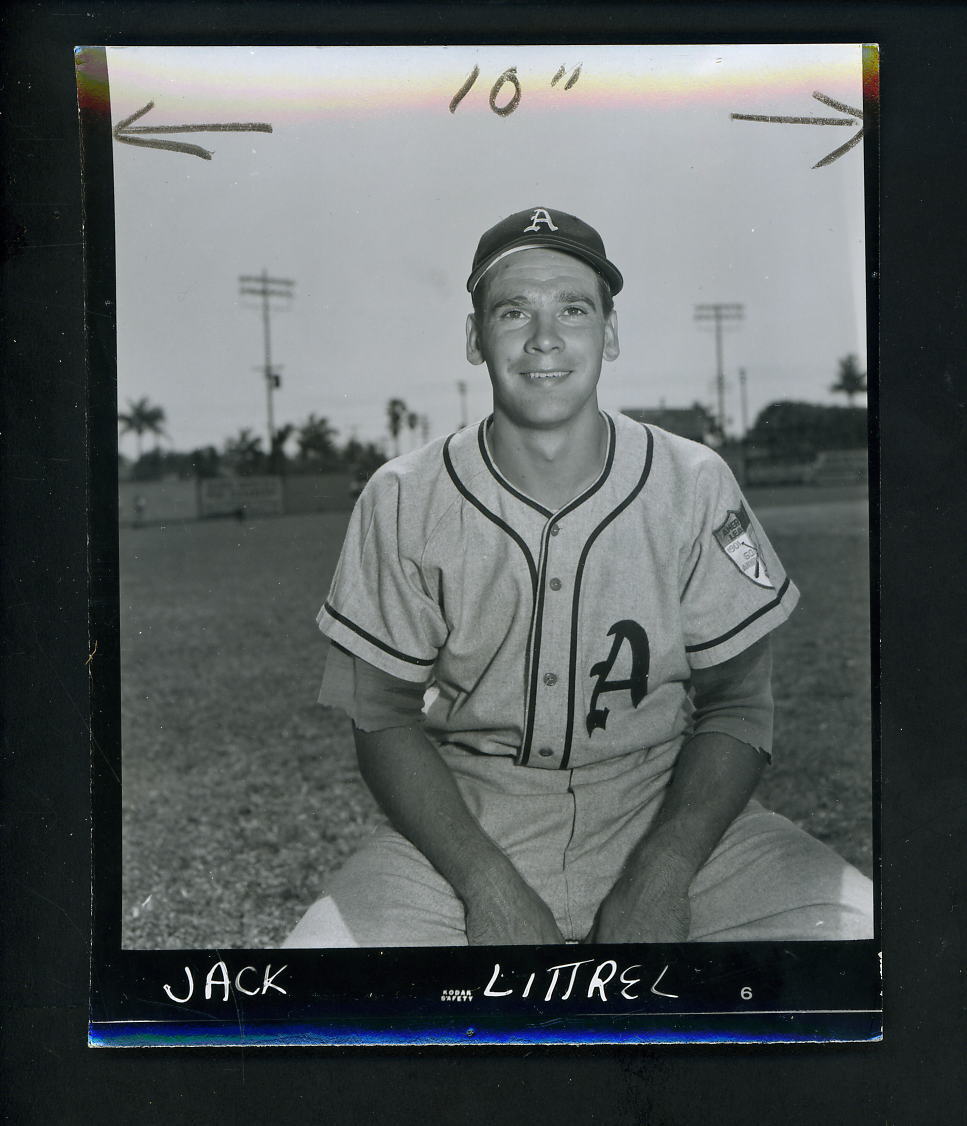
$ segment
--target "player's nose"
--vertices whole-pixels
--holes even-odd
[[[529,350],[539,352],[544,352],[557,350],[564,346],[556,318],[551,312],[539,311],[533,317],[531,323],[531,330],[528,336],[525,347]]]

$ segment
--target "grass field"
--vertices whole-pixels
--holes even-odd
[[[346,514],[323,514],[248,521],[208,521],[121,531],[123,807],[123,945],[136,948],[276,947],[320,889],[324,875],[347,857],[378,814],[357,775],[348,721],[314,704],[325,652],[315,621],[341,544]],[[764,803],[795,820],[869,874],[872,869],[867,528],[865,492],[847,489],[775,490],[749,497],[804,598],[792,620],[775,634],[776,754],[757,795]]]

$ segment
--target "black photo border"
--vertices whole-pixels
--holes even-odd
[[[962,1017],[955,1004],[958,900],[959,755],[964,701],[958,698],[956,669],[963,666],[962,595],[957,584],[965,504],[956,484],[963,479],[964,403],[959,383],[960,253],[955,248],[963,149],[954,110],[963,80],[957,67],[957,8],[948,5],[786,6],[780,21],[768,5],[655,7],[639,14],[617,5],[600,21],[602,41],[671,41],[660,32],[673,21],[701,27],[706,42],[817,39],[880,42],[888,89],[888,146],[884,156],[882,353],[889,396],[881,396],[881,691],[887,1041],[881,1045],[762,1047],[756,1050],[771,1093],[757,1096],[759,1108],[786,1106],[777,1089],[802,1108],[783,1120],[807,1121],[806,1106],[838,1105],[840,1098],[873,1122],[874,1107],[923,1114],[957,1104],[954,1053],[962,1042]],[[71,118],[64,92],[74,80],[69,45],[87,42],[171,42],[172,13],[194,28],[226,17],[242,22],[234,5],[192,11],[173,5],[163,12],[134,5],[60,6],[59,19],[12,6],[22,23],[7,36],[13,41],[5,72],[18,114],[4,121],[4,143],[27,175],[6,175],[6,197],[14,200],[13,221],[7,221],[8,276],[16,281],[16,302],[5,296],[8,355],[24,378],[4,392],[4,432],[13,432],[16,446],[4,450],[3,580],[9,646],[4,668],[8,744],[24,751],[5,762],[5,838],[11,860],[2,877],[8,906],[3,976],[12,986],[5,998],[5,1062],[32,1060],[4,1098],[41,1105],[76,1075],[79,1095],[90,1095],[109,1072],[106,1063],[87,1064],[77,1032],[85,1025],[86,759],[81,770],[73,758],[86,737],[86,630],[77,630],[77,610],[88,604],[77,548],[88,528],[79,465],[87,453],[77,414],[80,296],[78,241],[57,242],[57,231],[77,231],[76,147],[63,123]],[[672,1107],[690,1105],[675,1083],[700,1070],[703,1075],[730,1073],[727,1106],[749,1108],[749,1049],[724,1044],[710,1060],[707,1049],[664,1047],[638,1050],[643,1070],[628,1065],[627,1048],[582,1051],[582,1071],[622,1076],[622,1091],[647,1072],[651,1084],[641,1086],[641,1106],[662,1095]],[[202,1062],[240,1058],[236,1053],[165,1053],[169,1060],[193,1061],[176,1071],[187,1078],[169,1087],[169,1103],[203,1072]],[[298,42],[289,5],[251,7],[248,14],[289,13],[273,23],[285,42]],[[74,1062],[44,1088],[43,1053],[57,1052]],[[24,184],[55,185],[39,203],[44,213],[22,210]],[[124,1085],[127,1121],[137,1088],[160,1068],[146,1063]],[[444,12],[422,5],[407,25],[440,31]],[[47,178],[33,170],[51,133],[61,149]],[[540,41],[594,40],[576,21],[557,22],[567,34]],[[344,1076],[366,1074],[342,1052],[317,1049],[321,1059],[339,1059]],[[344,8],[326,9],[329,34],[338,37],[347,24]],[[905,571],[914,549],[928,572],[919,582],[907,582]],[[32,357],[17,348],[17,335],[33,328],[40,343]],[[502,34],[449,36],[460,41],[507,41],[506,23],[491,23]],[[834,1103],[820,1076],[845,1080]],[[518,29],[548,12],[517,10]],[[40,103],[25,90],[32,76],[40,87]],[[282,1062],[278,1051],[259,1054],[266,1065]],[[49,339],[50,322],[64,326],[59,339]],[[562,1102],[561,1086],[545,1106]],[[381,10],[387,25],[400,16]]]
[[[92,690],[94,850],[91,1044],[95,1046],[356,1044],[411,1045],[864,1041],[881,1036],[879,942],[699,943],[644,947],[327,950],[129,950],[121,948],[121,759],[117,482],[116,306],[112,131],[108,68],[103,47],[78,50],[84,200],[89,379],[91,636],[99,645]],[[867,170],[876,168],[878,70],[875,47],[864,51],[864,150]],[[869,287],[876,289],[875,190],[870,195]],[[590,980],[596,966],[613,979],[590,998]]]

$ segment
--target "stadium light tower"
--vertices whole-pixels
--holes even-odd
[[[268,440],[267,454],[271,457],[275,433],[273,402],[273,394],[281,385],[281,377],[274,369],[271,362],[270,297],[292,298],[295,281],[269,277],[267,270],[263,268],[261,274],[256,276],[239,276],[240,294],[260,297],[262,301],[264,352],[263,370],[266,383]]]
[[[716,341],[716,381],[718,404],[718,423],[721,435],[725,435],[725,416],[724,393],[725,384],[722,353],[722,327],[724,323],[741,321],[744,316],[744,305],[737,303],[696,304],[694,317],[696,321],[714,321]]]

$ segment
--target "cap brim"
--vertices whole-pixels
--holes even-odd
[[[588,250],[585,246],[560,237],[552,239],[536,237],[522,238],[504,246],[474,269],[467,281],[467,290],[472,293],[482,276],[503,257],[510,253],[527,249],[550,249],[574,256],[584,261],[607,282],[612,295],[616,295],[623,288],[623,278],[619,270],[607,259]]]

